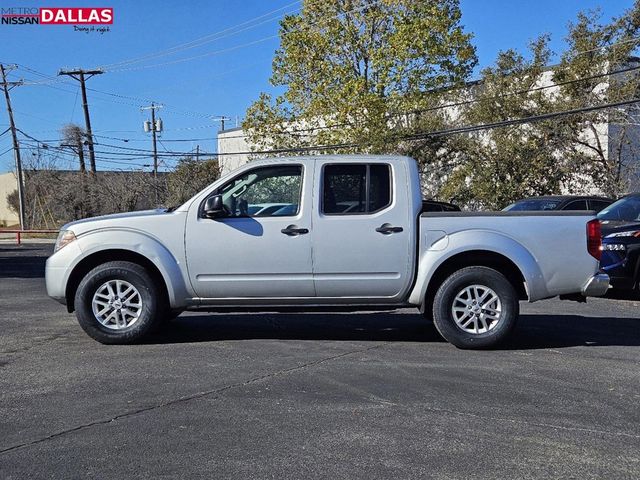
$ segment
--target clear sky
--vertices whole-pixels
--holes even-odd
[[[297,11],[301,3],[290,0],[190,1],[135,0],[45,2],[13,0],[2,2],[2,7],[81,6],[109,6],[114,8],[114,23],[106,34],[77,32],[70,25],[0,25],[0,62],[20,64],[21,68],[10,73],[10,80],[22,79],[40,84],[19,86],[11,91],[17,126],[33,137],[58,146],[61,127],[68,122],[84,123],[77,83],[69,78],[52,79],[62,67],[105,67],[106,73],[88,80],[89,100],[93,130],[101,146],[95,146],[105,160],[98,162],[98,169],[126,168],[126,163],[147,164],[148,160],[117,155],[124,152],[111,145],[149,150],[152,140],[141,128],[149,113],[139,110],[149,99],[166,105],[159,113],[165,123],[159,150],[190,151],[199,144],[201,151],[215,152],[215,136],[220,124],[208,117],[222,115],[232,118],[225,126],[233,126],[261,91],[272,91],[269,82],[273,52],[277,47],[278,20],[283,14]],[[467,31],[473,33],[481,67],[492,63],[499,50],[510,48],[524,50],[530,40],[545,32],[551,34],[553,51],[561,52],[567,23],[581,10],[600,8],[606,20],[631,7],[631,0],[461,0],[462,21]],[[10,135],[0,136],[0,171],[13,169]],[[0,132],[9,126],[3,100],[0,104]],[[148,56],[143,62],[119,63]],[[23,156],[28,157],[32,151],[25,150]]]

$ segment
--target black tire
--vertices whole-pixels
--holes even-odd
[[[82,280],[79,285],[74,300],[77,319],[80,325],[89,336],[103,344],[128,344],[138,342],[158,326],[161,322],[162,312],[168,310],[160,289],[146,270],[140,265],[125,261],[112,261],[100,265],[91,270]],[[142,306],[137,320],[129,326],[119,329],[108,328],[99,321],[93,311],[92,304],[94,296],[101,286],[111,280],[122,280],[134,286],[138,291]]]
[[[433,319],[438,332],[450,343],[461,349],[485,349],[495,347],[507,338],[515,326],[519,313],[519,307],[518,296],[513,286],[506,277],[499,272],[491,268],[479,266],[462,268],[452,274],[439,286],[433,301]],[[481,305],[476,305],[464,307],[461,300],[455,301],[462,326],[468,321],[472,322],[464,327],[457,325],[453,310],[455,297],[467,299],[462,292],[468,287],[479,286],[493,290],[498,299],[501,310],[499,314],[495,314],[498,320],[492,320],[485,315],[491,310],[483,310]],[[474,328],[481,333],[474,333]],[[465,308],[470,310],[467,315]],[[494,307],[498,304],[493,302]],[[457,296],[462,293],[462,297]]]

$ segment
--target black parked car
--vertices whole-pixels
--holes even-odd
[[[639,290],[640,272],[640,193],[634,193],[624,197],[600,212],[597,216],[600,220],[603,239],[602,246],[601,268],[610,276],[612,288],[610,292],[612,296],[627,298],[637,298]]]
[[[536,211],[559,210],[600,211],[615,201],[606,197],[592,196],[558,195],[556,196],[544,196],[532,197],[519,200],[503,209],[503,211]]]

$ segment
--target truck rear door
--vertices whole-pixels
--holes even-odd
[[[396,301],[410,284],[414,251],[412,237],[415,228],[409,214],[407,176],[401,163],[373,160],[368,163],[351,163],[340,161],[323,163],[317,161],[315,179],[313,218],[313,275],[317,297],[331,299],[335,302],[350,302],[358,298],[367,299],[378,298],[384,301]]]

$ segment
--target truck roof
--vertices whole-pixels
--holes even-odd
[[[329,160],[338,163],[364,163],[374,161],[384,161],[388,162],[407,161],[416,162],[410,157],[398,155],[386,155],[364,154],[343,154],[333,155],[329,154],[327,155],[304,155],[281,157],[274,157],[252,160],[249,164],[266,164],[275,162],[279,163],[288,162],[294,162],[302,160],[310,160],[325,161]]]

